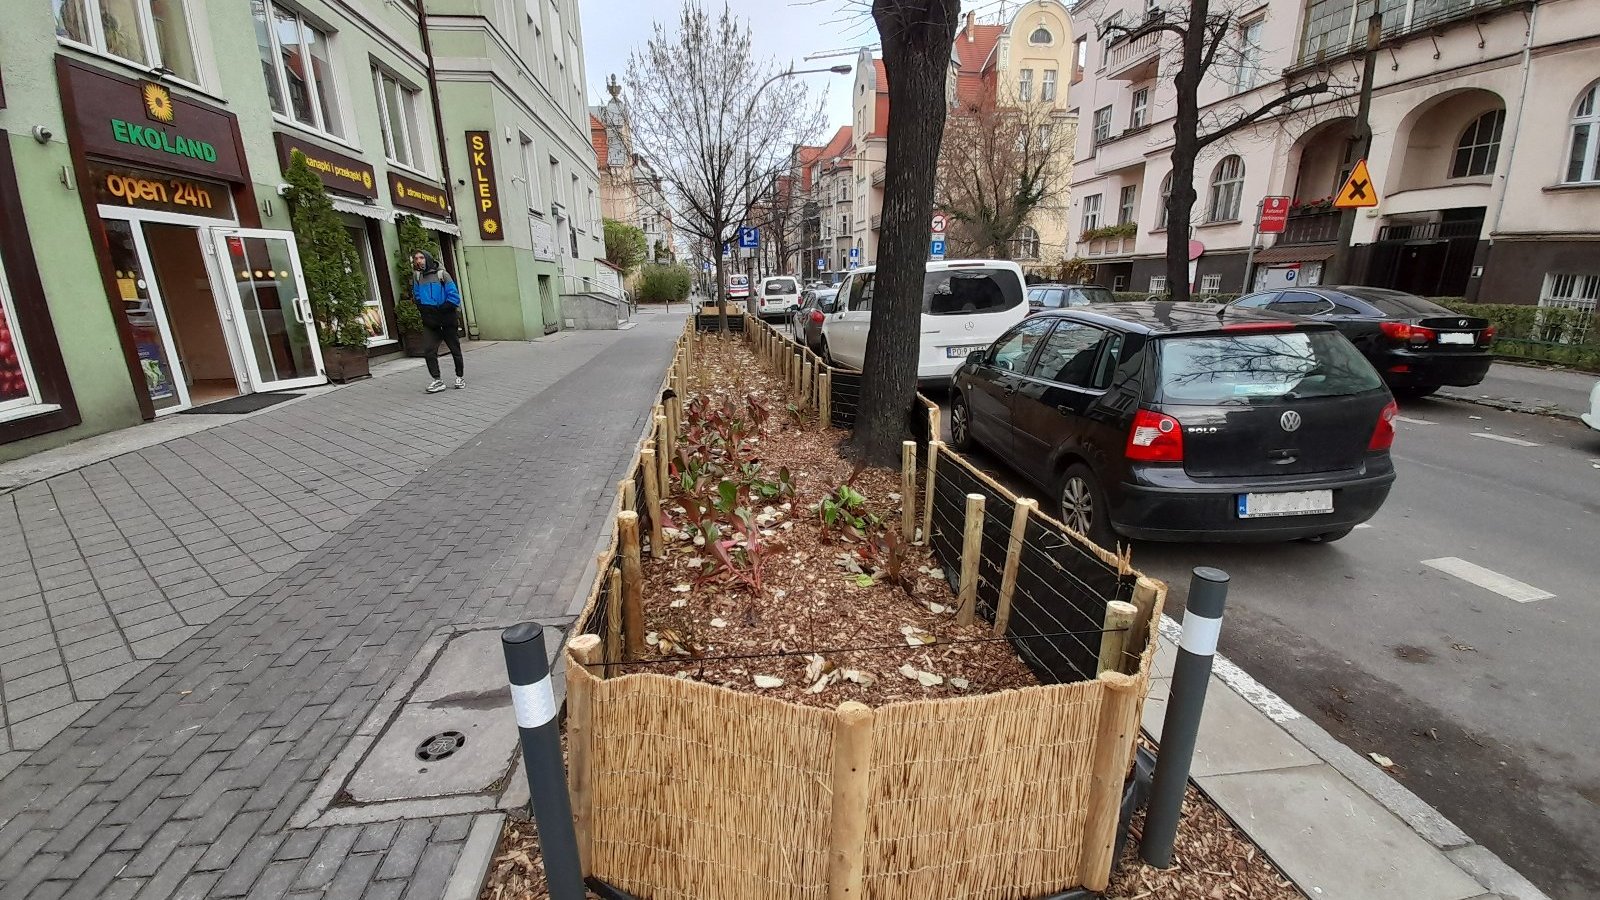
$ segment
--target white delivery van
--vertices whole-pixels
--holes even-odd
[[[726,278],[727,284],[727,296],[729,300],[746,300],[750,294],[750,287],[749,276],[742,274],[728,274]]]
[[[922,294],[920,351],[918,367],[918,385],[947,386],[955,370],[973,350],[984,349],[1028,314],[1023,273],[1019,264],[1006,260],[927,261]],[[823,355],[837,364],[858,369],[863,367],[876,282],[876,265],[851,271],[839,288],[835,312],[827,317],[822,329]]]
[[[798,280],[790,276],[770,276],[760,280],[756,293],[752,300],[753,312],[762,318],[772,320],[787,319],[791,311],[799,307],[800,299],[800,288]]]

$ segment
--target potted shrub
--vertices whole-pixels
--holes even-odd
[[[324,188],[302,153],[294,152],[285,175],[289,186],[286,195],[308,293],[328,378],[341,383],[370,375],[367,352],[367,333],[362,316],[368,291],[357,249],[334,210]]]
[[[398,243],[395,260],[396,291],[395,295],[396,320],[406,356],[422,357],[425,333],[419,309],[412,295],[413,276],[412,257],[419,250],[438,258],[441,254],[440,248],[415,216],[405,215],[396,220]]]

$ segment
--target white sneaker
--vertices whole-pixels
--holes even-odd
[[[446,389],[445,383],[441,380],[435,379],[430,383],[426,389],[426,392],[430,394],[440,392]]]
[[[463,389],[465,386],[464,378],[459,376],[458,375],[453,384],[454,389]]]

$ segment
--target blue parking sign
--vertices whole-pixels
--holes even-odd
[[[943,259],[946,251],[946,241],[942,239],[935,239],[930,241],[930,256],[935,259]]]
[[[742,249],[753,249],[758,247],[759,243],[759,229],[752,227],[740,227],[738,231],[738,246]]]

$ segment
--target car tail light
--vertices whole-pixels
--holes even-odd
[[[1398,407],[1396,402],[1391,400],[1384,408],[1380,414],[1369,443],[1368,451],[1386,451],[1390,449],[1395,438],[1394,421],[1398,413]]]
[[[823,324],[825,317],[823,313],[819,310],[812,310],[809,315],[809,319],[812,324],[819,325]]]
[[[1183,444],[1181,423],[1172,416],[1148,410],[1141,409],[1136,414],[1126,447],[1126,456],[1129,460],[1144,462],[1181,462],[1183,458]]]
[[[1436,336],[1435,330],[1403,322],[1381,322],[1380,327],[1383,334],[1397,341],[1408,342],[1413,345],[1424,345],[1432,342]]]
[[[1494,339],[1497,333],[1497,329],[1491,325],[1484,328],[1480,334],[1479,343],[1485,346],[1489,345]]]

